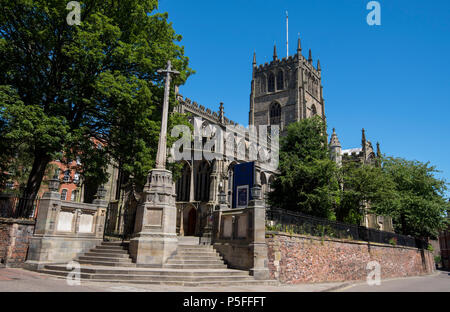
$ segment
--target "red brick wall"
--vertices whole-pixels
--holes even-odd
[[[0,217],[0,263],[12,267],[20,266],[26,259],[30,237],[32,236],[34,229],[34,221],[28,220],[4,219]]]
[[[450,269],[450,227],[446,230],[441,232],[439,236],[440,250],[442,264],[444,268],[449,269]]]
[[[366,280],[369,272],[366,268],[367,263],[374,260],[379,262],[381,267],[381,279],[433,273],[435,267],[432,253],[426,250],[422,252],[414,248],[395,246],[354,241],[311,237],[281,233],[265,235],[268,248],[269,269],[271,277],[283,283],[292,284],[310,282],[331,282],[355,280]]]

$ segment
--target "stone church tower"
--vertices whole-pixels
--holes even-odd
[[[296,55],[278,59],[277,55],[276,46],[274,46],[273,61],[257,66],[256,59],[256,55],[253,56],[253,68],[251,86],[249,121],[249,125],[271,125],[278,124],[283,131],[289,123],[301,120],[318,114],[326,123],[323,94],[323,87],[321,83],[321,71],[320,62],[318,59],[316,68],[314,67],[310,49],[308,60],[303,55],[300,40],[299,38]]]

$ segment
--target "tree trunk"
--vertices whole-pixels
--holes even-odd
[[[42,180],[44,176],[46,167],[50,161],[50,157],[44,154],[36,153],[34,159],[32,168],[28,178],[27,184],[24,191],[21,195],[18,206],[15,212],[15,217],[20,217],[29,218],[33,210],[33,204],[35,200],[41,185]]]
[[[409,234],[407,232],[406,226],[407,228],[406,222],[406,218],[404,214],[401,214],[400,218],[401,217],[402,232],[401,234],[405,235]]]

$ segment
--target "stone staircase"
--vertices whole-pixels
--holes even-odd
[[[229,269],[222,258],[211,245],[199,245],[198,237],[180,237],[176,253],[169,258],[162,268],[149,268],[137,267],[128,254],[128,244],[119,242],[105,242],[74,260],[81,264],[80,275],[81,280],[97,282],[152,284],[191,286],[221,286],[244,285],[277,285],[277,281],[269,280],[255,280],[248,271]],[[61,277],[66,277],[70,270],[63,264],[45,265],[39,272]]]
[[[80,264],[91,265],[109,266],[132,267],[136,267],[131,258],[128,252],[128,243],[116,242],[102,242],[102,244],[96,247],[83,255],[74,260],[80,263]]]

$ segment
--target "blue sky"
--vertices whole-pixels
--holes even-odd
[[[314,65],[320,57],[324,90],[325,106],[329,132],[335,127],[343,148],[360,147],[361,129],[365,128],[367,137],[374,145],[379,140],[383,153],[412,160],[429,161],[443,172],[439,176],[450,182],[450,121],[450,0],[421,1],[417,0],[381,0],[381,26],[369,26],[366,22],[368,0],[290,0],[278,1],[246,0],[210,1],[160,0],[159,11],[168,12],[175,31],[183,36],[182,44],[190,61],[190,65],[196,72],[180,90],[182,94],[213,110],[218,110],[219,102],[224,102],[226,117],[247,126],[248,118],[252,55],[255,50],[258,64],[271,61],[275,42],[279,57],[286,56],[286,41],[285,10],[289,11],[289,55],[295,54],[297,38],[300,33],[304,56],[311,48]]]

